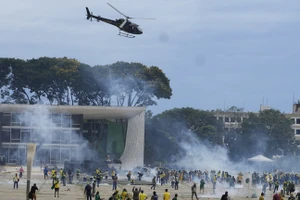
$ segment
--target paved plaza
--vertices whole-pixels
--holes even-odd
[[[55,199],[66,200],[82,200],[86,199],[83,192],[85,183],[68,184],[65,186],[60,185],[60,193],[59,198],[54,198],[54,190],[51,190],[52,180],[44,180],[42,170],[39,168],[34,168],[32,174],[32,179],[31,184],[36,183],[39,190],[37,193],[37,200],[51,200]],[[5,167],[0,173],[0,200],[26,200],[26,168],[23,178],[20,180],[18,189],[13,189],[13,177],[20,167]],[[217,199],[219,200],[222,194],[227,190],[232,200],[237,200],[250,199],[246,197],[251,196],[254,190],[244,185],[243,188],[235,189],[231,189],[225,186],[218,184],[217,186],[216,195],[213,196],[212,185],[208,183],[205,188],[205,194],[199,194],[199,183],[197,183],[197,193],[200,197],[200,199],[208,199],[212,200]],[[179,185],[179,190],[174,190],[169,184],[161,186],[158,184],[156,191],[159,197],[159,200],[161,200],[165,189],[168,189],[173,198],[176,192],[178,195],[178,200],[185,199],[191,199],[191,187],[192,183],[184,182]],[[100,192],[101,198],[105,198],[107,200],[113,192],[112,189],[111,180],[109,180],[104,182],[95,190]],[[130,195],[133,186],[128,184],[125,177],[121,177],[118,186],[118,190],[121,192],[125,187]],[[136,187],[141,187],[148,196],[149,200],[153,192],[150,188],[150,181],[148,183],[143,181],[143,185],[136,185]],[[268,191],[265,200],[272,199],[272,192]],[[255,193],[260,194],[261,189],[257,188]],[[296,191],[300,190],[296,187]],[[284,198],[288,200],[288,197]],[[258,199],[257,197],[252,199]]]

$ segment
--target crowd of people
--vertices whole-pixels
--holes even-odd
[[[213,170],[209,171],[193,170],[178,170],[162,168],[157,168],[155,173],[146,172],[146,177],[150,177],[152,174],[150,189],[154,191],[151,196],[151,200],[158,200],[157,192],[156,191],[157,185],[161,186],[165,186],[169,185],[176,192],[181,184],[191,184],[191,199],[199,200],[199,195],[198,190],[202,194],[206,193],[205,187],[209,184],[213,187],[211,193],[216,194],[217,185],[220,184],[225,185],[230,188],[235,188],[236,185],[247,184],[251,185],[252,188],[262,188],[259,200],[264,200],[266,194],[272,194],[274,200],[282,200],[285,196],[290,200],[300,200],[300,192],[295,193],[296,189],[295,186],[300,183],[300,175],[293,173],[276,172],[272,173],[264,173],[260,174],[255,172],[248,178],[244,179],[243,174],[239,172],[236,177],[225,171],[217,171]],[[49,170],[46,165],[43,170],[44,174],[44,179],[49,179],[49,175],[52,180],[52,188],[54,191],[54,197],[59,197],[60,182],[63,186],[73,183],[73,172],[76,176],[76,180],[83,184],[85,183],[84,192],[88,200],[95,198],[95,200],[101,200],[100,195],[100,191],[96,191],[96,187],[99,187],[102,180],[106,180],[111,179],[113,192],[108,199],[111,200],[145,200],[149,197],[142,188],[137,188],[133,186],[132,194],[128,192],[125,188],[120,193],[118,189],[118,182],[119,178],[117,172],[113,170],[109,173],[107,170],[103,172],[98,168],[93,172],[90,173],[91,176],[82,175],[79,168],[75,170],[67,169],[55,169]],[[128,184],[135,185],[134,177],[136,181],[141,181],[145,172],[138,171],[133,174],[131,170],[126,175]],[[19,175],[16,173],[13,179],[14,189],[18,189],[18,183],[24,172],[23,168],[20,168]],[[32,187],[29,195],[31,199],[36,199],[35,193],[38,189],[35,183]],[[162,200],[170,200],[171,196],[169,191],[165,188],[164,199]],[[228,191],[222,195],[221,200],[229,199]],[[177,200],[178,192],[174,194],[172,199]],[[199,183],[199,189],[196,187]]]

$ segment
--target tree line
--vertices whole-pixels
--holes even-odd
[[[148,66],[138,63],[117,62],[109,65],[99,65],[91,67],[74,59],[41,57],[42,58],[26,60],[10,58],[0,58],[0,77],[1,99],[2,103],[11,103],[32,104],[41,103],[55,105],[82,105],[105,106],[150,106],[156,104],[156,100],[161,98],[170,99],[172,95],[172,90],[170,86],[170,81],[166,76],[161,69],[156,66]]]

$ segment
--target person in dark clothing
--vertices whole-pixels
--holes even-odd
[[[85,187],[84,194],[86,194],[87,200],[92,200],[92,186],[88,183]]]
[[[191,188],[192,193],[191,198],[193,200],[194,195],[195,196],[197,200],[199,199],[197,195],[196,188],[196,184],[195,182]]]
[[[118,177],[116,173],[114,177],[113,175],[113,186],[112,190],[117,190],[117,187]]]
[[[92,185],[92,194],[93,198],[96,192],[95,190],[96,186],[96,180],[95,180]]]
[[[158,197],[155,191],[154,191],[152,196],[151,199],[152,200],[158,200]],[[155,178],[156,178],[156,177],[155,176]]]
[[[175,177],[175,190],[178,190],[179,181],[177,177]]]
[[[133,196],[132,199],[135,200],[139,200],[139,195],[141,191],[141,189],[140,187],[138,191],[138,188],[133,187],[132,192],[133,192]]]
[[[34,200],[36,200],[36,192],[38,189],[35,183],[34,184],[31,188],[31,190],[29,194],[29,199]]]
[[[225,194],[222,195],[221,200],[230,200],[229,195],[228,197],[228,192],[226,190]]]
[[[177,200],[178,194],[175,194],[175,195],[172,200]]]
[[[156,187],[156,177],[154,176],[152,180],[152,183],[151,190],[153,189],[154,191]]]

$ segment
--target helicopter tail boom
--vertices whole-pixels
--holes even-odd
[[[87,16],[87,20],[89,20],[92,16],[87,6],[86,8]]]

